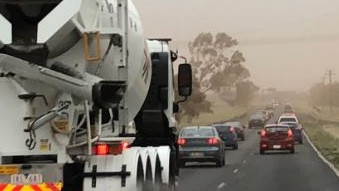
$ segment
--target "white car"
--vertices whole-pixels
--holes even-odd
[[[286,123],[293,122],[299,124],[299,122],[295,114],[284,114],[280,116],[277,122],[278,124],[281,123]]]

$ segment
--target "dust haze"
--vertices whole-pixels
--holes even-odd
[[[262,88],[274,87],[280,90],[308,91],[311,85],[321,82],[327,70],[339,71],[338,65],[339,59],[339,13],[337,9],[339,5],[339,1],[331,0],[297,0],[291,1],[279,0],[165,0],[133,0],[138,10],[142,20],[146,37],[169,37],[173,38],[172,49],[178,49],[180,53],[188,57],[187,43],[192,40],[201,32],[225,32],[239,41],[239,49],[246,59],[245,66],[251,71],[251,80]],[[336,81],[336,75],[333,80]]]

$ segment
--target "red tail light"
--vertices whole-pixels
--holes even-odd
[[[261,132],[261,137],[265,137],[266,135],[266,130],[263,129]]]
[[[288,132],[288,137],[293,137],[293,133],[291,129],[289,129]]]
[[[114,144],[101,143],[93,145],[92,151],[93,155],[110,155],[108,154],[115,155],[122,154],[123,150],[125,150],[128,146],[129,144],[126,142],[123,142],[119,143],[112,143]]]
[[[213,145],[218,144],[219,140],[216,138],[209,138],[208,140],[208,144],[209,144]]]
[[[179,138],[177,142],[178,142],[178,144],[182,146],[182,145],[186,144],[186,140],[183,138]]]
[[[93,146],[93,154],[96,155],[107,155],[109,152],[109,146],[106,144],[97,144]]]
[[[231,132],[235,132],[235,131],[234,127],[230,127],[229,130]]]

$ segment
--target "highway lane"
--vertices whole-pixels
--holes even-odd
[[[187,163],[186,167],[181,169],[178,185],[178,191],[229,191],[287,191],[339,191],[339,179],[335,174],[318,156],[306,140],[303,145],[296,145],[296,154],[290,154],[287,152],[273,152],[269,154],[259,155],[259,137],[256,130],[252,129],[246,129],[247,140],[243,141],[239,141],[239,149],[234,151],[230,150],[226,150],[226,166],[221,168],[214,167],[214,163]]]

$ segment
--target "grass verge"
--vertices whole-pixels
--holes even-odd
[[[308,114],[301,114],[299,116],[303,124],[304,129],[307,134],[312,142],[327,160],[333,164],[338,170],[339,168],[339,139],[337,138],[333,135],[323,130],[323,126],[327,125],[326,121],[322,120],[319,120],[312,116]]]
[[[210,101],[212,105],[211,107],[213,112],[211,113],[202,113],[198,118],[194,118],[191,122],[187,122],[187,118],[184,116],[181,120],[179,125],[179,129],[180,128],[187,126],[200,125],[208,125],[213,123],[232,119],[237,118],[242,116],[248,112],[251,106],[247,107],[238,107],[240,106],[233,107],[228,104],[219,97],[216,95],[208,95],[208,101]]]

